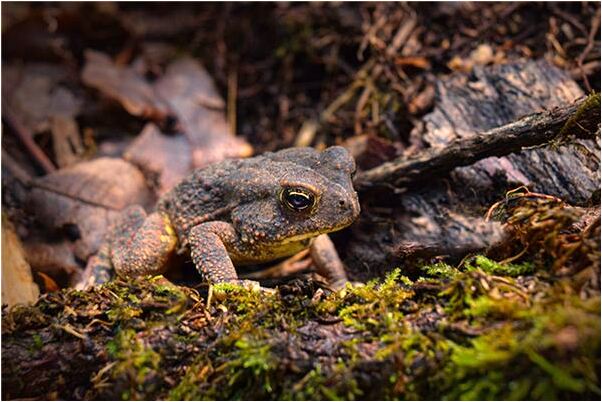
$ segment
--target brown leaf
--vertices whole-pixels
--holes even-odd
[[[23,244],[26,254],[26,259],[32,269],[37,273],[43,273],[53,278],[63,286],[65,286],[77,279],[81,272],[81,268],[77,263],[73,254],[73,245],[69,240],[47,242],[40,240],[29,241],[29,240]]]
[[[372,168],[390,160],[396,156],[396,148],[390,141],[370,134],[365,134],[363,135],[351,137],[345,141],[342,145],[349,151],[356,161],[358,168],[364,170]]]
[[[44,287],[45,292],[53,292],[59,290],[60,288],[52,278],[46,274],[42,272],[36,272],[36,273],[42,280]]]
[[[120,66],[115,64],[108,55],[95,51],[89,50],[85,52],[86,63],[82,73],[82,80],[85,84],[98,90],[104,95],[120,103],[130,114],[159,121],[163,121],[171,115],[170,107],[158,95],[154,89],[135,68],[128,66]]]
[[[51,130],[53,139],[53,145],[56,162],[59,167],[65,167],[74,164],[79,161],[85,150],[81,138],[77,123],[73,117],[62,115],[57,115],[52,118]]]
[[[56,115],[75,116],[80,111],[81,101],[76,98],[71,91],[60,84],[68,78],[63,67],[58,65],[42,63],[34,63],[25,66],[11,65],[2,67],[2,91],[3,101],[7,102],[13,112],[17,114],[22,124],[34,134],[50,130],[52,117]]]
[[[157,177],[157,192],[160,196],[180,181],[190,170],[192,166],[190,147],[187,137],[183,135],[177,135],[169,136],[162,134],[156,125],[148,123],[140,134],[130,145],[124,153],[124,158],[138,166],[144,171],[147,177]]]
[[[74,117],[79,113],[82,102],[67,88],[62,83],[69,79],[61,65],[41,64],[29,64],[24,67],[10,65],[3,69],[3,101],[23,126],[33,134],[52,131],[55,159],[59,167],[64,167],[79,161],[84,152],[79,129]]]
[[[30,267],[25,258],[23,249],[20,241],[11,223],[3,214],[2,221],[2,303],[11,306],[18,303],[30,303],[35,301],[39,294],[38,286],[34,283]]]
[[[132,144],[125,151],[124,158],[138,166],[156,182],[158,195],[163,194],[180,181],[191,169],[204,166],[228,158],[249,156],[253,149],[243,140],[232,135],[224,115],[224,102],[218,93],[211,78],[199,63],[186,57],[173,63],[168,68],[166,73],[156,84],[156,91],[162,98],[167,100],[175,114],[185,135],[164,135],[155,124],[148,124]]]
[[[108,226],[120,210],[129,205],[136,204],[148,206],[154,202],[153,196],[147,187],[143,174],[135,167],[122,159],[101,158],[56,171],[35,181],[29,198],[29,202],[39,221],[49,228],[68,230],[71,238],[75,239],[75,253],[78,258],[85,260],[98,249]]]
[[[192,167],[200,167],[229,158],[250,156],[252,152],[252,147],[241,138],[233,136],[224,114],[224,103],[217,91],[210,76],[198,62],[190,58],[182,58],[169,65],[165,75],[158,80],[155,86],[158,93],[169,103],[177,118],[192,147]]]

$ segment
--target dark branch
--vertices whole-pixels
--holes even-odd
[[[557,138],[560,131],[574,134],[578,137],[590,137],[600,122],[600,95],[596,94],[578,100],[569,105],[527,116],[509,124],[480,133],[469,139],[454,140],[448,147],[427,150],[409,158],[401,157],[372,169],[360,173],[355,179],[355,187],[359,192],[383,185],[404,188],[423,180],[447,174],[454,168],[470,165],[484,158],[495,156],[499,157],[520,151],[524,148],[545,144]],[[567,130],[567,123],[575,130]]]

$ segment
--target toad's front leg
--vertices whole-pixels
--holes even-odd
[[[231,224],[224,222],[215,221],[202,223],[191,229],[188,238],[190,246],[192,260],[198,270],[210,284],[221,283],[238,283],[248,287],[254,288],[259,286],[257,282],[239,279],[232,261],[228,253],[228,247],[234,249],[239,242],[238,235]]]

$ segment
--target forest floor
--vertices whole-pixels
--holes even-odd
[[[137,4],[2,4],[2,398],[52,399],[600,399],[600,4],[585,3],[282,3],[145,5]],[[230,285],[206,286],[189,263],[177,274],[111,282],[83,290],[85,269],[119,210],[136,202],[151,210],[157,198],[192,169],[230,157],[244,157],[294,146],[324,147],[343,144],[359,164],[354,182],[363,208],[359,222],[332,237],[355,285],[337,292],[327,288],[304,254],[288,262],[286,277],[258,277],[274,293],[252,292]]]

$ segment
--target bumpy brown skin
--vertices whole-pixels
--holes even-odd
[[[193,172],[159,201],[156,211],[147,217],[141,207],[130,207],[125,211],[109,237],[108,248],[104,250],[119,276],[126,277],[162,273],[172,253],[189,252],[195,265],[209,283],[239,282],[234,265],[261,263],[292,255],[309,247],[320,273],[327,278],[334,287],[340,287],[347,281],[344,268],[331,241],[325,234],[349,226],[358,216],[360,211],[357,195],[352,186],[351,176],[355,169],[355,162],[343,147],[332,147],[321,152],[308,148],[292,148],[247,159],[228,160]],[[283,188],[301,188],[310,190],[315,196],[316,203],[310,208],[300,211],[287,207],[280,195]]]

